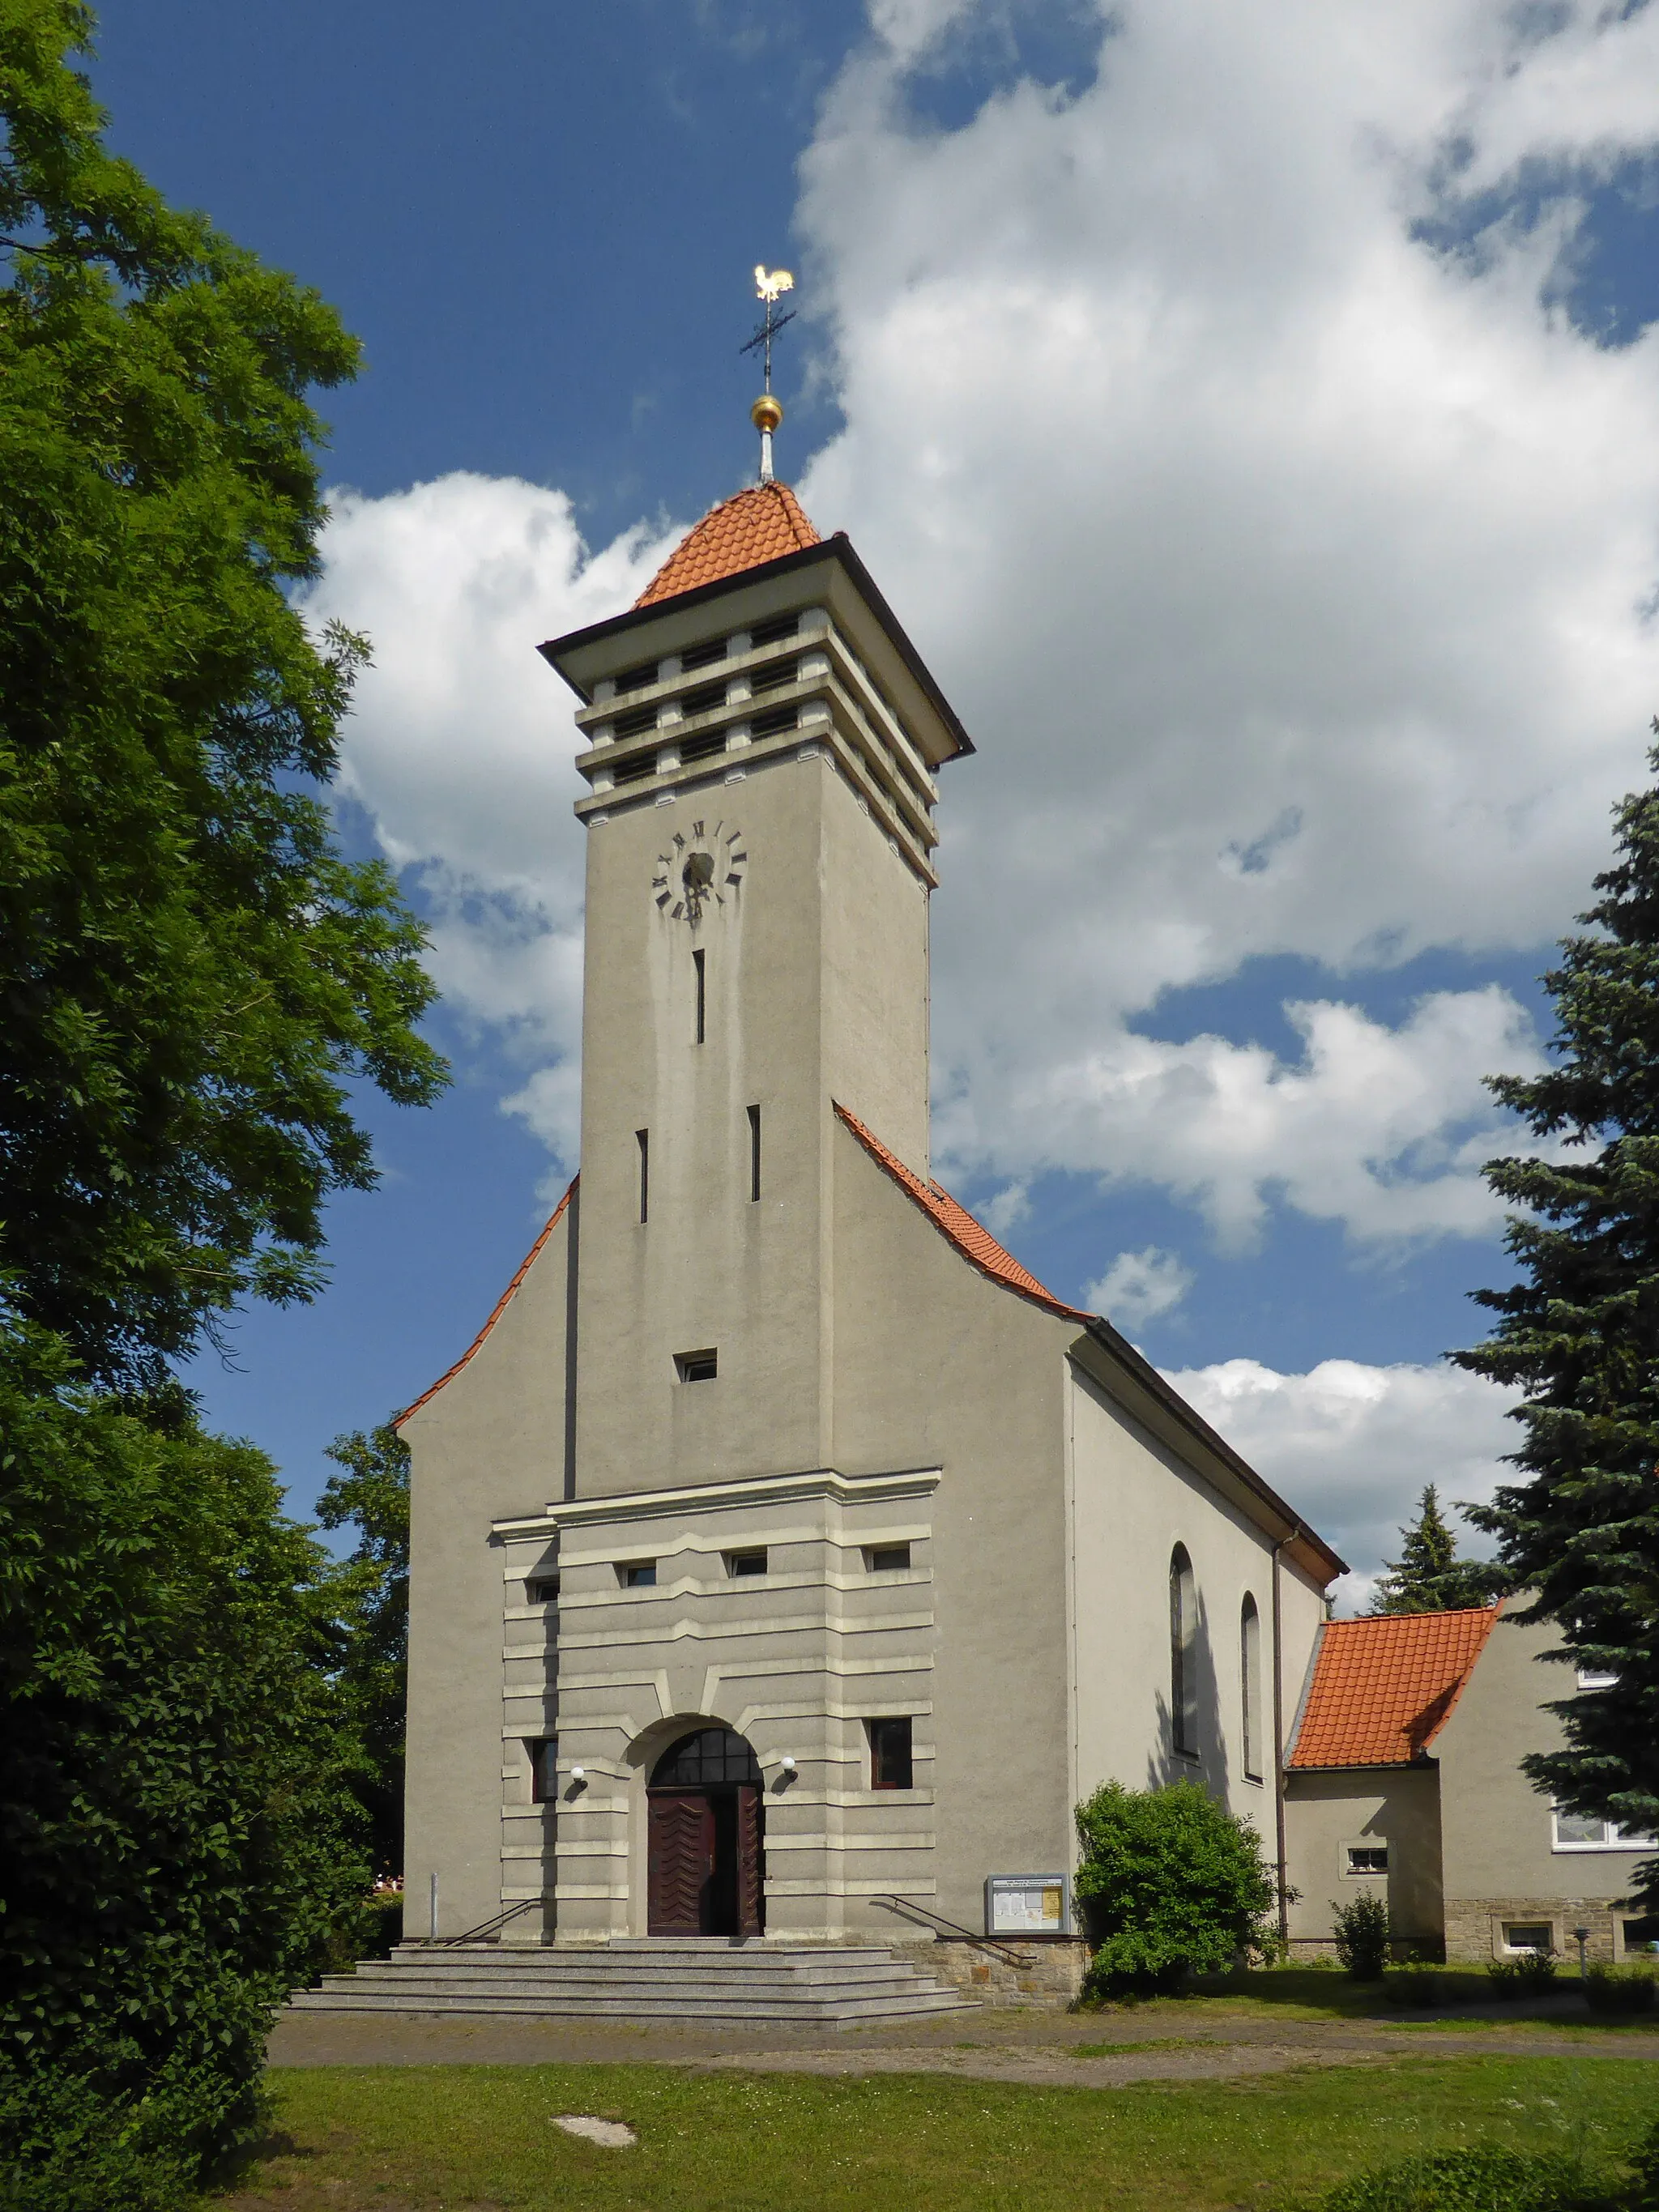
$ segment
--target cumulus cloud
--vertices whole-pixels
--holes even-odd
[[[1279,1373],[1253,1360],[1241,1358],[1169,1374],[1167,1378],[1349,1562],[1354,1571],[1337,1587],[1340,1610],[1363,1611],[1385,1560],[1398,1556],[1400,1528],[1413,1518],[1423,1486],[1435,1483],[1446,1507],[1457,1501],[1486,1502],[1504,1474],[1499,1458],[1518,1443],[1518,1431],[1505,1417],[1516,1395],[1449,1366],[1369,1365],[1342,1359],[1326,1360],[1305,1374]],[[1469,1555],[1484,1555],[1489,1547],[1464,1528],[1459,1547]]]
[[[590,554],[564,495],[524,483],[459,473],[382,499],[337,491],[324,541],[325,571],[303,602],[312,621],[337,618],[368,633],[374,650],[345,731],[342,790],[365,810],[389,859],[417,871],[434,929],[434,971],[453,1008],[499,1028],[541,1065],[511,1102],[565,1167],[574,1166],[577,1123],[574,1056],[580,1043],[584,847],[573,814],[574,698],[534,651],[538,641],[627,606],[665,554],[642,527]]]
[[[935,1052],[946,1096],[968,1100],[975,1156],[1011,1177],[1041,1165],[1054,1139],[1031,1100],[1060,1101],[1092,1165],[1164,1149],[1152,1116],[1175,1074],[1216,1095],[1233,1063],[1219,1049],[1148,1049],[1131,1024],[1164,994],[1231,975],[1253,956],[1299,954],[1356,974],[1442,945],[1480,951],[1530,945],[1559,931],[1606,854],[1608,801],[1641,774],[1641,738],[1659,685],[1652,604],[1659,495],[1659,391],[1652,335],[1621,351],[1598,347],[1552,304],[1582,214],[1577,170],[1539,171],[1565,149],[1651,142],[1656,95],[1620,88],[1637,17],[1566,9],[1552,35],[1489,0],[1379,10],[1359,0],[1243,14],[1217,0],[1129,0],[1103,32],[1098,81],[1071,101],[1021,85],[953,131],[915,127],[903,54],[873,46],[848,71],[806,159],[802,210],[848,426],[807,471],[803,495],[823,526],[847,526],[958,702],[981,751],[946,777]],[[1469,1019],[1447,1006],[1397,1034],[1392,1073],[1468,1112]],[[1532,228],[1497,220],[1472,254],[1431,243],[1468,221],[1471,188],[1525,167],[1551,218]],[[1346,1107],[1338,1084],[1305,1085],[1244,1055],[1237,1078],[1260,1099]],[[1464,1164],[1436,1166],[1432,1194],[1383,1206],[1370,1176],[1346,1176],[1363,1226],[1385,1210],[1429,1219]],[[1208,1120],[1189,1116],[1202,1139],[1184,1181],[1218,1190]],[[1547,88],[1566,70],[1580,87],[1569,128]]]
[[[1176,1255],[1149,1245],[1139,1251],[1118,1253],[1100,1278],[1085,1289],[1084,1302],[1088,1308],[1106,1316],[1122,1330],[1133,1330],[1152,1318],[1171,1311],[1182,1302],[1194,1277]]]
[[[1045,1168],[1158,1183],[1194,1204],[1236,1244],[1281,1202],[1374,1239],[1484,1231],[1493,1218],[1474,1174],[1498,1133],[1479,1076],[1536,1063],[1525,1018],[1499,990],[1437,993],[1391,1028],[1364,1012],[1364,976],[1436,946],[1495,953],[1546,941],[1566,923],[1606,854],[1608,802],[1641,775],[1641,737],[1659,692],[1654,600],[1659,496],[1659,340],[1599,347],[1555,304],[1583,216],[1583,183],[1659,139],[1654,9],[1514,10],[1495,0],[1332,1],[1243,12],[1221,0],[1130,0],[1100,10],[1099,74],[1077,97],[1018,84],[958,129],[921,128],[909,105],[913,71],[1005,18],[983,0],[869,0],[872,32],[830,96],[802,166],[803,299],[817,305],[846,428],[806,468],[800,490],[822,529],[847,528],[976,734],[980,754],[946,774],[933,1017],[941,1161],[1002,1185],[1005,1226]],[[419,865],[438,914],[438,972],[459,1004],[520,1037],[528,1060],[515,1108],[568,1159],[580,888],[567,702],[530,649],[539,636],[624,606],[663,550],[641,528],[589,552],[560,493],[455,477],[385,501],[339,500],[314,607],[371,629],[380,653],[349,740],[349,779],[392,855]],[[1346,981],[1290,1009],[1299,1057],[1218,1036],[1159,1042],[1142,1018],[1180,991],[1287,953],[1322,963]]]

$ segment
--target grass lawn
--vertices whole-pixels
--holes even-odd
[[[1346,2173],[1419,2148],[1490,2142],[1512,2147],[1582,2147],[1596,2157],[1615,2155],[1659,2115],[1659,2067],[1619,2058],[1436,2057],[1423,2057],[1222,2083],[1144,2084],[1107,2089],[1030,2087],[923,2075],[700,2075],[659,2066],[293,2069],[271,2076],[278,2106],[272,2138],[217,2208],[353,2212],[1165,2212],[1165,2208],[1291,2207]],[[550,2124],[562,2112],[624,2120],[639,2132],[638,2148],[611,2151],[568,2137]]]

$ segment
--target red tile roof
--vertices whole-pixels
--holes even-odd
[[[1310,1683],[1287,1762],[1291,1769],[1398,1765],[1420,1759],[1449,1717],[1498,1616],[1497,1607],[1376,1617],[1328,1623],[1322,1627]]]
[[[1082,1320],[1092,1318],[1087,1312],[1060,1302],[984,1228],[936,1182],[922,1181],[882,1144],[856,1116],[837,1103],[835,1112],[868,1152],[930,1218],[946,1239],[982,1273],[1057,1314]]]
[[[393,1419],[392,1426],[398,1427],[437,1394],[468,1364],[482,1346],[524,1282],[531,1268],[569,1206],[580,1179],[574,1179],[471,1343],[463,1355],[419,1397]]]
[[[774,482],[751,486],[712,509],[679,544],[635,605],[643,608],[821,543],[819,534],[787,486]]]

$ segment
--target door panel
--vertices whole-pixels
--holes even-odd
[[[743,1936],[758,1936],[763,1933],[763,1799],[759,1788],[744,1784],[737,1789],[737,1924],[735,1932]]]
[[[648,1932],[654,1936],[696,1936],[714,1931],[708,1927],[715,1884],[715,1826],[713,1807],[706,1792],[690,1790],[653,1790],[648,1795],[647,1880]]]

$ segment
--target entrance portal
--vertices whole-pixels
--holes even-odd
[[[760,1771],[752,1748],[744,1737],[717,1725],[689,1734],[674,1743],[658,1762],[647,1787],[648,1933],[653,1936],[758,1936],[763,1932],[763,1802]]]

